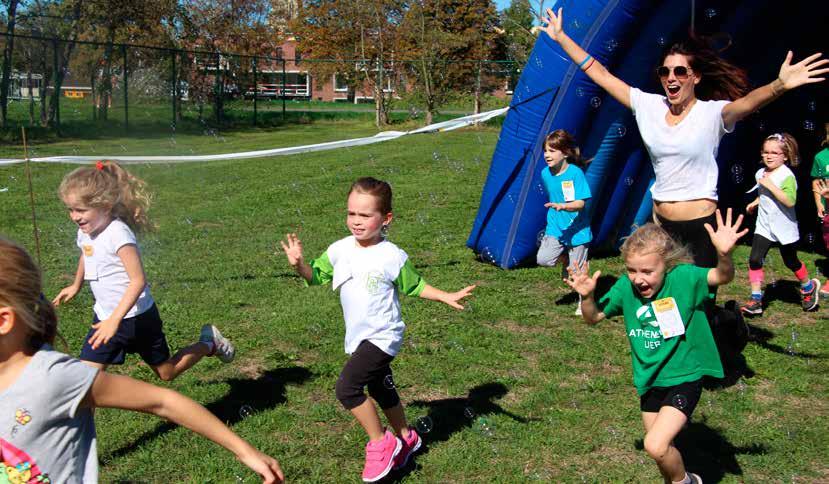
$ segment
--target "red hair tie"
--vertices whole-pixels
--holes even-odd
[[[97,161],[95,166],[97,170],[102,171],[103,171],[104,167],[104,165],[102,161]]]

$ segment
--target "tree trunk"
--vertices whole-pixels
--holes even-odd
[[[83,0],[77,0],[73,9],[73,19],[70,28],[71,35],[69,41],[64,43],[64,48],[58,42],[55,48],[57,52],[57,70],[54,74],[54,88],[51,97],[48,113],[47,124],[54,125],[57,121],[59,100],[61,93],[61,86],[67,70],[68,63],[78,35],[78,22],[80,17]]]
[[[98,119],[104,121],[108,120],[108,109],[111,103],[112,93],[113,88],[112,83],[112,63],[114,44],[113,46],[114,36],[114,29],[110,28],[108,34],[109,42],[105,45],[104,59],[104,63],[102,71],[102,81],[100,85],[100,103],[98,107]]]
[[[0,124],[4,129],[7,125],[7,114],[8,92],[10,81],[12,60],[14,44],[14,33],[16,18],[16,9],[18,4],[18,0],[9,0],[8,13],[8,20],[6,30],[10,35],[6,37],[7,40],[3,54],[2,77],[0,80]]]

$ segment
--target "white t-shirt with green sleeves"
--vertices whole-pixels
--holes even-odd
[[[389,355],[394,356],[399,352],[405,328],[401,316],[398,292],[417,297],[426,284],[414,268],[405,252],[394,244],[386,240],[369,247],[361,247],[352,235],[330,245],[324,254],[310,262],[313,272],[312,280],[308,284],[316,285],[331,282],[333,291],[339,289],[346,327],[345,340],[345,353],[352,354],[363,340],[367,340]]]
[[[760,185],[758,190],[760,202],[755,230],[755,234],[760,235],[771,241],[786,245],[796,242],[799,238],[799,231],[796,216],[795,207],[786,207],[766,188]],[[770,173],[771,181],[784,192],[790,199],[792,203],[796,202],[797,184],[794,173],[785,165],[781,165]],[[766,168],[761,168],[755,173],[755,178],[758,183],[763,176]]]

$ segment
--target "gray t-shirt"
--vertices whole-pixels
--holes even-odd
[[[96,446],[96,433],[91,408],[78,408],[97,376],[97,370],[71,357],[45,346],[36,353],[15,382],[0,394],[0,478],[0,482],[42,482],[44,478],[38,480],[38,476],[48,477],[52,483],[96,483],[98,479],[98,466]]]

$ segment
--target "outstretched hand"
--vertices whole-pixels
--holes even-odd
[[[829,64],[829,59],[821,59],[822,53],[816,53],[794,64],[790,63],[793,57],[792,51],[788,51],[787,55],[779,71],[778,78],[782,82],[784,90],[789,90],[805,84],[824,81],[825,77],[817,77],[829,72],[829,68],[819,68]]]
[[[721,213],[719,209],[716,210],[717,230],[715,231],[708,222],[704,226],[709,235],[714,246],[720,255],[727,255],[733,250],[738,240],[748,233],[748,228],[739,231],[743,218],[742,214],[737,217],[736,221],[732,225],[732,210],[728,207],[724,224]]]
[[[471,294],[476,285],[471,285],[466,287],[459,291],[452,293],[446,293],[442,299],[442,302],[456,309],[463,310],[465,306],[463,306],[457,302],[461,300]]]
[[[287,233],[285,241],[279,241],[291,266],[296,267],[304,261],[302,242],[295,233]]]
[[[543,17],[540,19],[542,23],[542,30],[548,34],[552,40],[559,42],[561,38],[564,34],[562,24],[562,8],[558,8],[557,16],[551,8],[547,8],[546,11],[547,17]]]
[[[563,281],[581,296],[584,297],[588,296],[594,292],[596,288],[598,280],[601,274],[601,271],[596,271],[591,277],[589,274],[589,263],[586,263],[574,269],[570,267],[567,268],[568,278]]]

